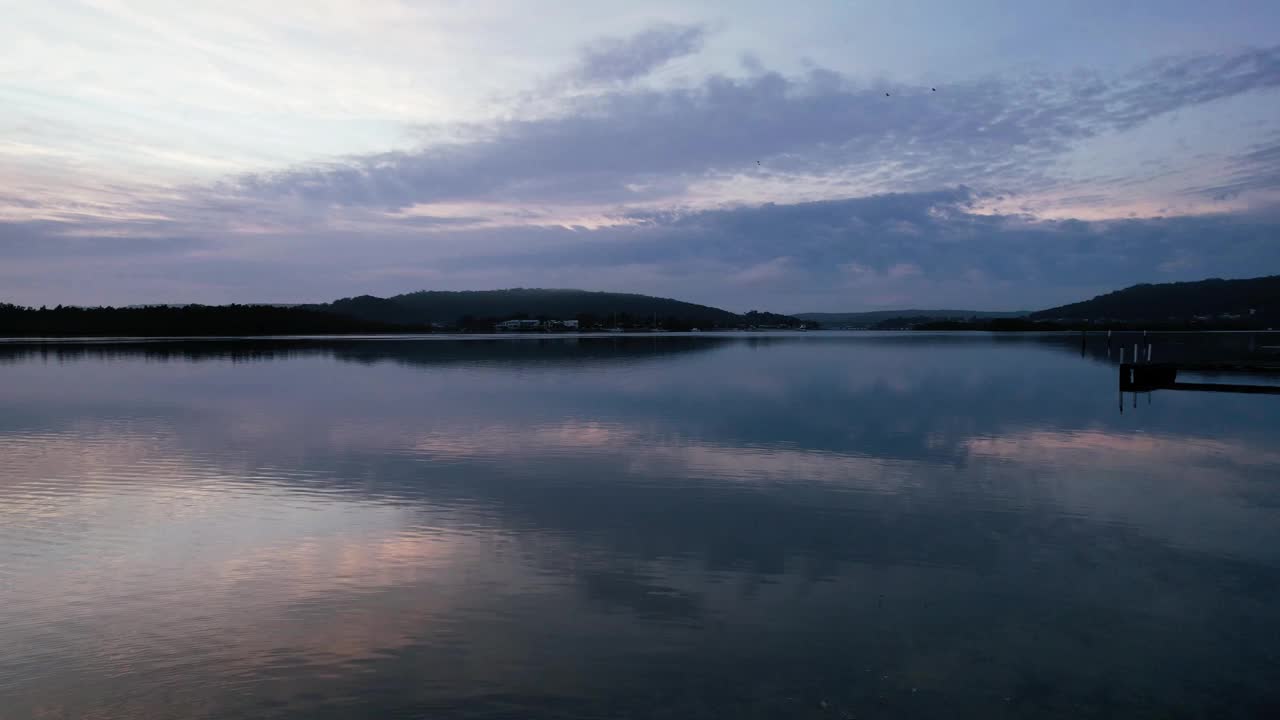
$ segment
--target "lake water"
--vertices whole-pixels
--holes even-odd
[[[1099,339],[1082,354],[1078,338],[793,333],[779,336],[617,336],[606,338],[232,341],[32,345],[0,343],[0,718],[1089,718],[1251,718],[1280,716],[1280,397],[1161,391],[1123,400]]]

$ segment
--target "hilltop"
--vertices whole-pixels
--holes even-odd
[[[430,332],[430,327],[370,321],[339,314],[299,308],[262,305],[165,305],[122,307],[91,307],[58,306],[53,308],[32,308],[0,303],[0,336],[21,337],[71,337],[112,336],[146,337],[281,335],[359,334],[405,332]]]
[[[1136,285],[1078,302],[1037,311],[988,312],[961,310],[889,310],[843,313],[799,313],[796,317],[828,328],[954,330],[1056,330],[1079,327],[1211,329],[1246,329],[1280,326],[1280,275],[1246,279],[1228,280],[1216,278],[1199,281]]]
[[[1229,280],[1215,278],[1200,281],[1157,284],[1141,284],[1101,295],[1088,300],[1039,311],[1029,315],[1035,320],[1110,322],[1195,323],[1238,321],[1250,323],[1275,323],[1280,321],[1280,274],[1249,279]]]
[[[367,295],[342,299],[309,308],[375,322],[432,324],[461,327],[491,327],[495,321],[519,318],[577,320],[585,327],[604,326],[660,325],[672,329],[693,326],[708,328],[729,328],[747,325],[799,325],[801,321],[789,316],[755,312],[742,315],[718,308],[666,298],[637,294],[561,289],[515,288],[511,289],[476,291],[421,291],[384,298]]]
[[[335,334],[429,332],[433,329],[490,331],[502,320],[575,320],[582,330],[609,328],[669,330],[792,327],[958,330],[1050,330],[1109,327],[1212,329],[1248,329],[1280,326],[1280,275],[1237,280],[1211,279],[1201,281],[1136,285],[1079,302],[1030,313],[914,309],[840,313],[804,313],[794,316],[752,311],[743,315],[714,307],[648,295],[563,289],[516,289],[477,291],[421,291],[384,298],[366,295],[307,305],[167,305],[85,308],[66,306],[39,309],[0,304],[0,336],[131,336]]]
[[[923,318],[933,320],[1014,318],[1027,316],[1031,311],[991,312],[993,311],[904,309],[902,310],[885,310],[858,312],[825,312],[799,313],[794,316],[801,320],[820,323],[824,327],[868,328],[880,326],[887,322],[891,324],[895,321],[910,319],[915,320]]]
[[[322,334],[415,333],[442,330],[492,331],[498,322],[514,319],[549,320],[576,320],[581,330],[606,328],[688,330],[694,328],[796,327],[805,323],[793,317],[757,311],[739,314],[713,307],[641,294],[519,288],[487,291],[423,291],[383,298],[366,295],[317,304],[287,305],[138,305],[122,307],[78,307],[30,308],[0,303],[0,336],[24,337],[47,336],[130,336],[145,337]]]

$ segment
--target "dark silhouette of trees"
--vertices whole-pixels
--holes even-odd
[[[448,322],[460,324],[463,317],[490,318],[496,321],[531,318],[558,320],[577,319],[583,328],[600,327],[649,328],[656,318],[676,317],[684,323],[703,328],[730,328],[742,325],[742,316],[722,309],[664,298],[628,293],[616,293],[575,290],[515,288],[489,291],[423,291],[385,298],[362,296],[309,307],[380,322]]]
[[[1280,323],[1280,275],[1238,280],[1208,279],[1203,281],[1156,284],[1141,284],[1095,297],[1089,300],[1040,311],[1030,315],[1034,319],[1110,321],[1207,322],[1222,324],[1269,325]]]
[[[157,337],[243,335],[284,335],[430,332],[430,326],[374,322],[341,315],[293,307],[254,305],[205,306],[201,305],[130,307],[126,308],[98,307],[87,308],[59,305],[51,310],[44,306],[38,309],[0,303],[0,336],[153,336]]]
[[[497,323],[514,319],[536,319],[554,327],[554,321],[577,319],[580,330],[604,329],[685,331],[695,328],[703,329],[816,327],[816,323],[808,323],[789,316],[756,311],[741,315],[713,307],[638,294],[516,288],[508,290],[449,292],[426,291],[386,298],[363,295],[327,303],[287,307],[262,305],[106,307],[85,308],[59,305],[53,309],[0,305],[0,336],[199,336],[430,332],[433,326],[468,332],[491,332]]]

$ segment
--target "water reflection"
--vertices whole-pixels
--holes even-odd
[[[1114,413],[1114,368],[1056,337],[1014,341],[976,336],[829,336],[489,341],[389,341],[1,346],[0,458],[0,692],[14,717],[298,717],[393,716],[868,717],[1145,715],[1179,708],[1217,715],[1257,715],[1277,700],[1269,639],[1280,627],[1278,403],[1255,397],[1176,395],[1138,416]]]
[[[283,360],[304,357],[322,357],[369,364],[385,361],[420,366],[475,364],[503,366],[520,365],[580,365],[615,362],[630,362],[716,348],[740,339],[755,345],[782,340],[768,337],[749,338],[709,335],[558,336],[479,337],[431,336],[376,338],[259,338],[192,340],[134,340],[96,341],[0,342],[0,363],[25,361],[62,362],[89,360],[141,359],[154,362],[200,362],[204,361],[255,362]]]

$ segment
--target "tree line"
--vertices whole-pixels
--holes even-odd
[[[263,305],[244,305],[236,304],[221,306],[191,305],[179,306],[111,307],[43,306],[38,308],[0,303],[0,335],[21,337],[124,336],[174,337],[181,336],[349,334],[382,333],[419,333],[432,331],[430,325],[390,324],[300,308]]]

